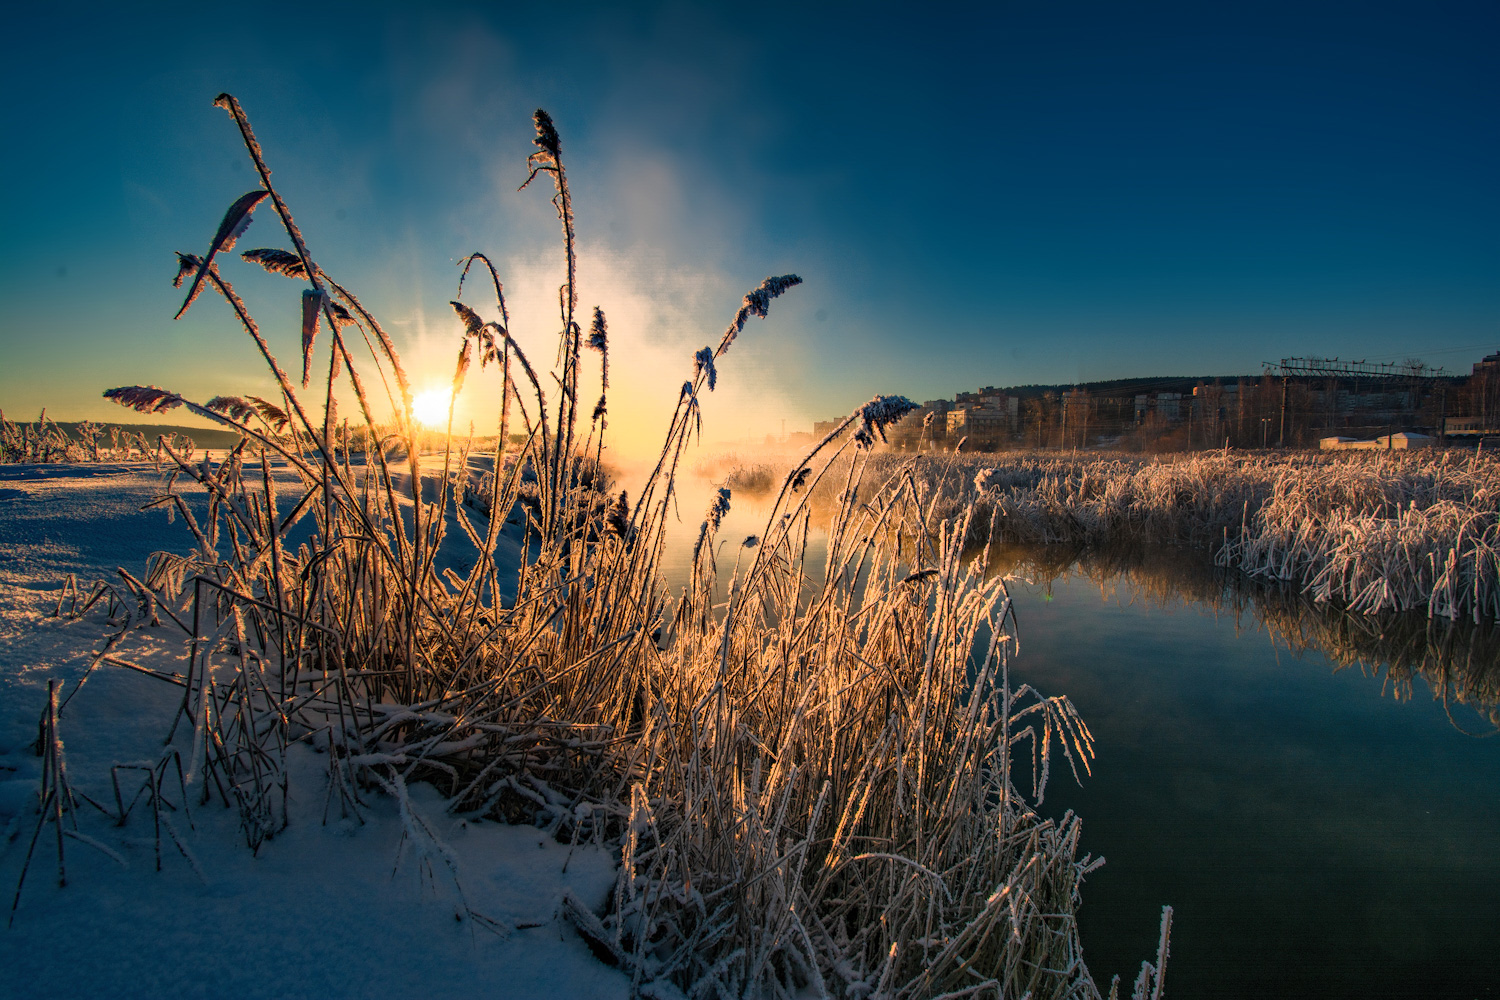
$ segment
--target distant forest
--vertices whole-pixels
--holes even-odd
[[[1261,379],[1260,372],[1252,375],[1227,375],[1194,377],[1184,376],[1157,376],[1059,384],[1031,384],[1015,386],[995,387],[1001,392],[1024,399],[1044,396],[1049,393],[1059,395],[1079,388],[1094,396],[1112,397],[1161,392],[1173,392],[1191,395],[1196,385],[1233,384],[1240,380],[1252,381]]]

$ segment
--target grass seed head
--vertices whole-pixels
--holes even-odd
[[[622,538],[627,535],[629,528],[629,505],[627,492],[622,490],[610,505],[606,517],[606,521],[611,531]]]
[[[587,344],[589,348],[599,352],[601,356],[601,387],[606,391],[609,387],[608,342],[606,319],[604,313],[597,305],[594,309],[592,322]],[[601,396],[601,406],[603,401]]]
[[[106,390],[103,394],[104,398],[111,399],[118,403],[143,413],[162,413],[182,405],[184,401],[180,395],[156,386],[127,386]]]
[[[859,434],[863,434],[866,440],[873,442],[873,438],[878,435],[882,441],[886,440],[884,431],[885,427],[898,421],[907,414],[918,408],[916,404],[903,396],[877,396],[862,407],[860,413],[861,425]]]
[[[708,387],[711,392],[715,389],[717,376],[713,352],[706,346],[697,352],[694,357],[694,378],[706,373]]]
[[[204,404],[206,408],[224,414],[234,420],[242,423],[251,416],[257,413],[256,407],[246,399],[233,396],[215,396]]]
[[[555,162],[560,156],[560,139],[552,119],[545,110],[538,108],[533,116],[536,133],[533,143],[546,155]]]
[[[269,272],[292,278],[301,279],[306,277],[306,269],[301,258],[295,253],[277,248],[259,248],[246,251],[241,254],[242,259],[259,264]]]
[[[720,527],[724,515],[728,513],[730,509],[731,491],[727,488],[718,488],[706,512],[705,521],[710,525],[710,531],[716,532]]]
[[[755,289],[745,295],[734,319],[726,330],[714,355],[719,356],[724,354],[752,315],[764,318],[768,315],[770,301],[801,282],[801,278],[794,274],[775,277],[768,277]]]

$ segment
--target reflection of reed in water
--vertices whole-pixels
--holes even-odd
[[[1233,618],[1240,629],[1248,620],[1299,656],[1310,649],[1324,655],[1338,671],[1353,667],[1369,677],[1383,676],[1383,688],[1399,700],[1412,698],[1415,678],[1424,679],[1437,700],[1470,706],[1493,726],[1500,729],[1500,628],[1487,621],[1477,624],[1414,613],[1356,614],[1314,599],[1294,585],[1263,581],[1212,564],[1202,553],[1147,548],[1094,550],[1086,553],[1062,546],[1008,547],[992,551],[986,574],[1022,577],[1048,591],[1057,580],[1080,576],[1097,585],[1103,594],[1166,609],[1186,600]]]

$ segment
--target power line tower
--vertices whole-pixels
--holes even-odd
[[[1328,378],[1336,384],[1339,379],[1368,380],[1384,383],[1404,382],[1415,388],[1420,385],[1437,383],[1452,377],[1441,368],[1434,368],[1416,360],[1399,363],[1374,363],[1363,360],[1342,362],[1339,358],[1293,357],[1281,359],[1279,363],[1263,362],[1266,374],[1279,375],[1282,382],[1282,392],[1278,446],[1285,446],[1289,385],[1291,378]]]

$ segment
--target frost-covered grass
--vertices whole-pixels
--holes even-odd
[[[1248,512],[1238,533],[1230,532],[1217,558],[1254,576],[1297,581],[1318,601],[1334,601],[1358,611],[1425,609],[1432,615],[1449,618],[1500,619],[1500,466],[1489,456],[1446,454],[1435,457],[1386,458],[1328,464],[1318,470],[1283,470],[1274,480],[1269,498],[1251,517]]]
[[[440,830],[407,803],[418,781],[439,789],[448,815],[529,821],[561,841],[617,848],[619,875],[607,905],[564,899],[565,916],[642,996],[1097,997],[1076,932],[1080,884],[1097,861],[1077,856],[1080,822],[1037,815],[1054,757],[1081,773],[1092,755],[1091,736],[1066,699],[1009,683],[1006,660],[1013,646],[1005,587],[962,558],[971,516],[937,517],[908,468],[878,479],[856,503],[874,438],[911,405],[887,396],[860,408],[782,480],[762,535],[715,546],[726,489],[703,520],[689,586],[671,596],[660,567],[682,462],[719,363],[745,325],[801,279],[769,278],[747,296],[722,338],[693,357],[657,462],[635,498],[600,492],[608,380],[591,408],[580,374],[585,349],[609,357],[605,315],[578,313],[571,200],[555,128],[539,111],[531,178],[551,181],[564,239],[557,370],[540,377],[512,335],[499,276],[481,254],[462,262],[494,280],[490,320],[462,301],[454,392],[495,369],[499,443],[520,430],[527,442],[512,458],[447,436],[440,456],[423,455],[401,359],[375,317],[317,264],[278,194],[239,103],[223,95],[264,185],[232,205],[205,255],[179,254],[187,308],[204,289],[217,294],[265,358],[276,393],[193,402],[158,386],[121,387],[106,395],[148,413],[183,406],[242,434],[244,442],[215,464],[166,448],[179,473],[154,502],[181,517],[196,547],[189,557],[158,553],[145,570],[67,595],[62,614],[108,613],[115,628],[96,664],[136,670],[176,689],[166,747],[136,777],[153,815],[215,800],[230,808],[251,851],[308,821],[296,803],[315,797],[330,823],[360,823],[395,799],[405,839],[434,879],[454,870]],[[293,247],[245,252],[242,257],[303,283],[302,388],[287,373],[220,265],[257,206],[268,198]],[[824,573],[805,575],[811,496],[836,478],[841,484]],[[152,625],[181,633],[182,659],[172,670],[131,658],[131,645]],[[81,806],[53,779],[35,828],[64,834]],[[321,787],[309,788],[303,743],[321,748]],[[1161,973],[1144,964],[1136,993],[1160,993]],[[358,426],[337,416],[340,393],[356,401]],[[717,573],[729,573],[728,603],[714,604]],[[487,915],[461,901],[456,916],[483,925]],[[1166,911],[1156,967],[1168,948]]]
[[[446,800],[432,784],[409,785],[409,813],[427,822],[455,862],[428,878],[422,853],[405,844],[400,803],[384,794],[365,795],[359,819],[325,815],[326,739],[316,733],[287,749],[289,824],[257,853],[245,848],[238,808],[226,808],[216,789],[205,804],[191,782],[184,802],[170,755],[160,827],[149,797],[131,798],[145,788],[145,771],[112,765],[164,760],[163,738],[184,689],[170,680],[105,663],[89,668],[115,628],[106,629],[107,599],[80,616],[55,615],[61,579],[117,578],[115,566],[139,570],[152,551],[181,549],[187,535],[158,510],[140,510],[163,493],[162,478],[149,462],[0,467],[0,779],[0,895],[8,912],[37,819],[38,792],[46,759],[34,753],[49,680],[60,682],[62,758],[76,799],[64,826],[109,848],[109,855],[70,835],[64,838],[67,887],[58,888],[59,860],[53,825],[43,828],[11,927],[0,917],[0,962],[7,971],[8,995],[236,997],[268,1000],[307,993],[330,997],[395,998],[464,991],[477,982],[504,983],[510,996],[627,997],[630,983],[619,971],[602,966],[556,914],[565,892],[599,908],[612,888],[619,850],[560,840],[533,826],[513,826],[445,812]],[[166,620],[165,628],[135,627],[108,654],[168,675],[181,674],[190,638]],[[113,777],[119,780],[129,820],[116,823]],[[187,496],[189,507],[202,517],[203,497]],[[187,734],[180,728],[175,748],[187,751]],[[272,466],[284,484],[296,477]],[[478,916],[454,920],[466,906]]]
[[[86,421],[79,423],[73,434],[49,419],[44,408],[35,423],[11,422],[0,410],[0,464],[101,463],[154,459],[159,462],[163,456],[163,442],[152,443],[143,433],[126,431],[117,426],[105,426]],[[191,454],[197,449],[193,439],[173,433],[165,440],[181,453]]]
[[[1225,451],[1150,459],[1109,456],[1018,455],[1000,460],[987,456],[927,460],[924,468],[939,511],[971,509],[977,525],[992,526],[998,538],[1013,542],[1099,546],[1142,543],[1204,546],[1215,551],[1220,562],[1256,576],[1296,583],[1315,598],[1366,613],[1419,609],[1444,618],[1500,619],[1500,463],[1488,455],[1471,452],[1359,453],[1334,456]]]
[[[780,486],[788,468],[797,466],[803,455],[772,456],[758,455],[743,457],[734,451],[717,455],[700,458],[693,463],[691,471],[695,475],[731,489],[737,494],[762,496],[770,493]]]

